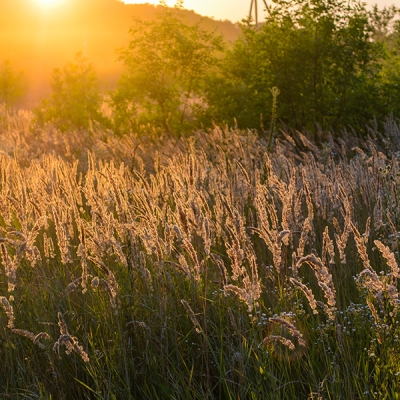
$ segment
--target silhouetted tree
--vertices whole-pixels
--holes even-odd
[[[201,28],[201,23],[191,25],[186,23],[178,10],[182,6],[182,2],[177,2],[175,10],[164,8],[162,12],[158,14],[155,20],[150,21],[136,20],[130,31],[131,39],[128,48],[120,52],[120,59],[127,68],[127,73],[123,75],[116,90],[112,95],[112,106],[114,110],[114,120],[118,131],[123,132],[139,129],[147,124],[170,131],[180,132],[191,126],[197,112],[204,104],[203,88],[204,84],[204,77],[213,69],[217,62],[216,52],[222,50],[222,38]]]
[[[22,72],[15,72],[12,67],[10,61],[6,60],[0,65],[0,103],[4,103],[7,110],[18,102],[22,98],[25,93],[26,89]]]
[[[58,68],[54,69],[51,83],[52,94],[46,99],[42,100],[41,104],[35,111],[36,119],[39,124],[50,123],[63,131],[70,129],[81,128],[88,128],[91,121],[95,120],[99,122],[105,121],[99,109],[102,102],[102,98],[99,91],[97,78],[93,67],[81,53],[77,53],[74,63],[67,63],[63,69]]]

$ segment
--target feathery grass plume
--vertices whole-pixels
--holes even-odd
[[[228,273],[225,265],[223,261],[220,256],[213,253],[212,252],[211,257],[214,263],[218,268],[221,277],[222,285],[223,286],[224,286],[228,284]]]
[[[22,259],[23,256],[29,261],[33,268],[37,263],[41,261],[41,256],[39,250],[35,244],[36,238],[41,228],[47,225],[47,216],[40,216],[34,223],[31,229],[29,230],[25,227],[23,227],[22,238],[23,236],[23,242],[19,248],[17,249],[17,256]],[[19,249],[24,249],[24,255],[20,255],[18,253]]]
[[[339,252],[339,256],[342,264],[346,264],[346,255],[345,251],[349,235],[352,229],[351,226],[352,222],[353,210],[350,201],[352,197],[347,195],[341,185],[339,185],[338,188],[340,196],[336,196],[342,203],[342,208],[344,215],[344,225],[342,234],[338,220],[334,216],[332,221],[336,231],[335,238],[336,244],[338,248]]]
[[[326,226],[324,231],[323,234],[322,257],[323,260],[326,261],[330,264],[335,264],[335,259],[334,261],[335,254],[334,243],[332,239],[331,238],[330,239],[328,226]]]
[[[301,357],[304,353],[307,346],[302,334],[293,324],[281,317],[269,318],[268,335],[263,340],[258,347],[262,345],[266,345],[268,350],[272,351],[273,355],[280,359],[289,361],[293,359]]]
[[[296,171],[293,167],[293,169],[290,180],[287,189],[284,194],[284,198],[281,198],[282,204],[282,219],[281,223],[283,231],[290,231],[295,229],[296,223],[294,217],[293,203],[296,195]],[[289,243],[290,236],[285,237],[284,245],[288,245]]]
[[[177,264],[173,264],[180,270],[184,273],[189,280],[194,279],[196,278],[192,275],[191,270],[185,258],[182,254],[179,254],[178,258],[178,262]]]
[[[371,221],[371,217],[368,217],[366,222],[366,226],[364,236],[363,234],[365,243],[368,243],[368,241],[370,234]]]
[[[274,264],[279,266],[279,268],[281,271],[283,266],[282,263],[282,243],[286,245],[290,244],[289,243],[290,231],[288,230],[282,230],[281,232],[277,232],[276,237],[274,243],[274,253],[273,251]]]
[[[305,195],[308,214],[303,223],[301,233],[297,250],[297,257],[303,257],[306,244],[307,244],[310,239],[314,234],[314,228],[312,222],[314,218],[314,209],[313,205],[310,191],[308,185],[308,181],[303,167],[302,172],[302,176]]]
[[[353,223],[354,222],[350,222],[350,226],[353,232],[354,237],[356,244],[359,256],[363,262],[364,268],[367,269],[372,273],[376,274],[374,270],[372,268],[370,264],[369,258],[368,256],[364,238],[361,235],[356,227]]]
[[[44,232],[43,235],[44,252],[45,258],[50,259],[54,259],[55,257],[55,252],[54,245],[53,241],[51,237],[48,237],[46,232]]]
[[[377,311],[373,303],[368,299],[366,299],[366,302],[369,308],[374,319],[375,323],[377,326],[381,326],[381,322],[382,322],[378,315]]]
[[[77,255],[80,257],[82,269],[81,281],[82,291],[83,294],[87,292],[88,270],[86,254],[87,254],[85,242],[85,234],[83,226],[83,224],[81,224],[80,229],[80,242],[77,249]]]
[[[3,296],[0,296],[0,300],[3,307],[8,318],[8,322],[7,326],[9,329],[13,329],[14,327],[14,313],[13,308],[10,304],[7,298]]]
[[[190,231],[189,220],[186,212],[184,208],[185,207],[183,207],[179,205],[178,208],[178,215],[179,219],[178,219],[181,230],[184,234],[184,237],[188,238],[188,240],[191,240],[191,235]]]
[[[164,229],[165,250],[167,256],[170,256],[174,248],[174,238],[175,234],[174,233],[174,229],[170,226],[168,222],[165,222]],[[132,240],[131,238],[131,243],[135,243]],[[177,229],[179,229],[178,226]]]
[[[261,288],[261,282],[259,278],[258,272],[258,268],[256,255],[253,249],[249,248],[247,251],[247,258],[249,262],[250,266],[250,274],[246,273],[243,279],[243,283],[247,292],[251,293],[253,306],[259,307],[258,301],[261,296],[262,289]]]
[[[309,264],[313,269],[316,276],[318,285],[320,286],[323,291],[325,297],[329,306],[333,308],[336,304],[336,292],[332,277],[327,267],[323,263],[321,259],[313,254],[310,254],[306,256],[301,258],[297,261],[297,269],[304,263]]]
[[[280,317],[271,317],[273,318],[269,318],[269,321],[273,323],[279,324],[283,327],[287,329],[294,338],[296,338],[301,346],[305,346],[305,342],[301,333],[294,325],[285,319]]]
[[[67,326],[60,312],[58,312],[58,323],[60,330],[60,336],[58,340],[54,343],[53,350],[60,359],[60,347],[65,346],[67,355],[71,354],[74,351],[81,357],[84,362],[89,362],[89,358],[86,352],[84,351],[82,346],[80,346],[76,337],[73,337],[69,334]]]
[[[332,219],[333,225],[336,231],[334,235],[336,244],[339,251],[339,257],[342,265],[346,263],[346,255],[345,250],[347,245],[348,235],[350,231],[347,225],[344,226],[343,232],[344,233],[340,234],[341,230],[338,220],[334,216]]]
[[[245,257],[237,232],[232,226],[227,225],[225,228],[227,233],[229,234],[230,243],[228,240],[226,243],[226,251],[228,256],[231,261],[232,275],[232,280],[237,280],[242,273],[243,269],[242,267],[242,263]]]
[[[259,346],[262,344],[266,344],[270,342],[279,342],[283,344],[283,345],[287,347],[291,350],[295,350],[295,345],[291,340],[279,335],[272,335],[265,337],[262,342]]]
[[[394,251],[397,249],[398,243],[398,234],[395,223],[393,222],[393,218],[391,213],[389,209],[387,209],[386,212],[386,214],[389,226],[391,231],[391,236],[390,234],[389,239],[392,239],[388,242],[391,244],[392,251]]]
[[[291,277],[289,279],[290,281],[293,285],[298,287],[303,292],[307,299],[312,310],[313,310],[313,314],[318,314],[317,305],[317,303],[313,294],[312,290],[307,287],[307,286],[295,279]]]
[[[210,256],[211,242],[211,233],[209,223],[209,221],[207,217],[206,216],[203,220],[202,231],[202,235],[204,243],[204,248],[206,256],[208,257]]]
[[[311,222],[314,218],[314,208],[312,200],[311,192],[310,192],[308,179],[304,168],[301,169],[301,170],[304,189],[306,196],[306,203],[307,207],[308,217]]]
[[[382,244],[379,240],[375,240],[374,243],[387,261],[387,265],[392,269],[387,283],[383,280],[389,276],[385,276],[380,278],[372,268],[370,265],[368,257],[366,261],[364,260],[367,256],[361,244],[359,252],[361,251],[364,255],[360,255],[363,260],[365,269],[358,275],[364,279],[362,285],[372,293],[377,300],[382,312],[384,312],[384,306],[383,297],[386,292],[389,299],[390,303],[394,308],[396,314],[399,307],[399,299],[397,287],[397,280],[399,276],[399,270],[398,265],[393,254],[388,247]],[[356,239],[357,247],[360,240],[358,236]]]
[[[294,214],[294,219],[297,227],[303,224],[302,217],[303,213],[302,212],[302,201],[304,193],[304,189],[302,187],[297,193],[296,197],[294,201],[294,206],[293,210]]]
[[[70,283],[68,284],[66,290],[65,288],[65,293],[69,293],[73,291],[80,286],[81,283],[83,279],[83,277],[81,276]],[[85,293],[87,290],[86,288]],[[82,293],[84,293],[83,291]]]
[[[139,254],[139,265],[142,277],[144,281],[146,286],[150,291],[151,293],[153,290],[153,284],[151,274],[149,270],[146,265],[146,257],[144,253],[145,252],[140,251]],[[132,240],[131,243],[133,243]]]
[[[7,278],[8,288],[8,292],[12,292],[15,290],[16,282],[16,276],[17,266],[14,262],[14,260],[11,260],[8,253],[5,243],[1,243],[2,256],[2,260],[5,267],[5,274]]]
[[[230,321],[230,322],[232,326],[237,333],[238,330],[238,326],[236,322],[236,320],[231,307],[228,307],[228,313]]]
[[[182,305],[186,308],[186,309],[188,313],[189,317],[193,324],[197,333],[201,333],[202,331],[201,325],[200,324],[197,318],[192,309],[186,300],[182,299],[181,300]]]
[[[328,317],[329,319],[333,321],[335,320],[335,316],[334,311],[336,311],[336,309],[332,307],[329,307],[328,305],[321,301],[317,301],[317,305],[321,308]]]
[[[281,258],[282,250],[282,242],[287,245],[290,231],[286,230],[278,231],[278,220],[276,208],[274,204],[270,204],[266,198],[267,194],[263,185],[257,184],[256,189],[256,195],[255,202],[259,224],[260,228],[251,228],[253,231],[258,233],[260,237],[265,243],[271,252],[273,257],[274,268],[280,273],[282,270],[282,256]]]
[[[110,269],[106,267],[104,263],[96,257],[91,257],[91,256],[87,258],[92,261],[97,267],[107,275],[107,280],[103,279],[101,281],[109,294],[110,297],[110,301],[113,308],[116,308],[117,304],[117,302],[116,302],[119,290],[118,284],[116,280],[114,275]]]
[[[292,253],[292,265],[291,265],[293,277],[296,278],[298,278],[298,271],[297,262],[298,258],[296,253],[294,250]]]
[[[72,261],[71,259],[69,237],[67,225],[65,222],[66,215],[64,211],[58,208],[55,205],[51,207],[53,215],[53,220],[55,227],[57,240],[57,244],[60,250],[61,258],[61,262],[64,264],[68,264]]]
[[[234,293],[238,296],[240,300],[244,301],[248,307],[248,311],[252,312],[253,308],[258,305],[258,299],[260,298],[261,292],[260,283],[258,277],[256,262],[255,258],[251,257],[249,261],[250,261],[251,265],[252,276],[244,272],[242,280],[245,288],[241,288],[235,285],[229,284],[224,286],[225,296],[229,290]]]
[[[185,237],[182,242],[183,246],[186,250],[190,256],[192,260],[194,265],[193,268],[193,274],[194,278],[198,283],[200,280],[202,269],[201,265],[199,262],[196,250],[194,248],[191,242]]]
[[[397,261],[396,261],[394,253],[386,246],[379,240],[374,240],[374,243],[380,251],[387,262],[387,265],[390,267],[393,278],[397,279],[400,278],[400,273]]]
[[[26,330],[19,329],[13,328],[12,331],[14,333],[27,338],[31,340],[34,344],[38,346],[40,349],[44,350],[47,348],[39,341],[42,339],[49,340],[51,339],[49,335],[45,332],[40,332],[39,334],[35,335],[33,333]]]
[[[238,161],[236,161],[236,164],[243,175],[245,179],[246,183],[251,184],[251,181],[247,171],[246,170],[242,164]]]

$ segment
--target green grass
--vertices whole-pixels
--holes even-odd
[[[70,161],[80,157],[71,139],[70,153],[27,162],[28,148],[21,148],[18,163],[5,154],[0,156],[0,226],[1,257],[0,292],[13,308],[15,329],[48,334],[49,340],[40,339],[41,346],[9,327],[5,307],[0,309],[0,398],[33,399],[397,399],[400,375],[398,342],[399,328],[397,279],[373,242],[379,238],[398,259],[398,240],[393,230],[397,225],[399,182],[380,170],[389,166],[395,177],[400,160],[393,154],[385,155],[360,142],[366,157],[336,153],[326,157],[326,149],[318,153],[288,146],[287,142],[278,140],[269,158],[266,154],[267,143],[250,132],[215,129],[192,138],[170,143],[146,143],[133,164],[119,165],[129,158],[129,147],[113,159],[108,150],[77,165]],[[382,288],[381,293],[362,272],[365,268],[351,230],[345,246],[346,262],[339,260],[338,239],[350,219],[363,235],[369,216],[372,226],[365,243],[368,258]],[[331,307],[311,265],[304,262],[296,272],[300,241],[304,239],[304,256],[312,253],[321,259],[327,274],[332,274],[336,305]],[[53,347],[60,337],[59,312],[69,332],[89,358],[87,363],[79,353],[60,344],[59,358]],[[312,290],[318,305],[315,315],[303,292],[290,282],[292,276]],[[324,253],[323,235],[326,226],[334,245],[334,260]],[[304,347],[286,326],[270,320],[277,316],[293,324],[303,337]],[[283,229],[290,230],[287,243],[278,244],[276,237]],[[7,290],[12,277],[7,271],[16,271],[15,290]],[[281,343],[276,337],[292,340],[293,350]],[[98,148],[103,145],[99,139],[91,138]],[[378,221],[380,201],[383,221]],[[50,238],[54,248],[53,255],[48,247]],[[334,217],[338,221],[340,232],[335,228]],[[307,205],[306,189],[312,202]],[[21,129],[19,135],[31,135]]]

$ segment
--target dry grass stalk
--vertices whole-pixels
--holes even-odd
[[[283,268],[282,257],[282,243],[289,245],[290,230],[286,230],[278,231],[278,220],[276,207],[272,204],[270,204],[266,197],[268,194],[265,190],[264,186],[257,184],[256,189],[257,195],[255,201],[260,228],[252,228],[253,231],[258,233],[260,237],[265,243],[271,252],[273,257],[273,263],[276,270],[281,273]]]
[[[317,305],[314,295],[311,289],[310,289],[305,285],[297,280],[291,277],[289,278],[290,282],[294,285],[298,287],[304,294],[305,295],[314,314],[318,314]]]
[[[269,321],[274,324],[279,325],[282,334],[272,334],[265,337],[261,344],[266,344],[272,342],[279,342],[291,350],[295,350],[296,348],[295,342],[300,348],[306,348],[306,343],[301,332],[291,323],[285,319],[280,317],[269,318]]]
[[[225,265],[223,261],[220,256],[217,255],[212,253],[211,255],[211,259],[212,259],[214,263],[218,268],[221,279],[222,285],[225,286],[228,284],[228,273]]]
[[[297,268],[299,268],[304,262],[310,265],[314,271],[317,278],[318,285],[322,288],[325,297],[329,306],[333,308],[336,304],[336,292],[332,277],[327,267],[323,264],[322,260],[313,254],[311,254],[301,258],[297,261]]]
[[[208,257],[210,256],[211,246],[212,241],[211,238],[211,232],[210,228],[209,219],[208,218],[204,218],[202,228],[202,235],[204,242],[204,248],[206,256]]]
[[[2,253],[3,263],[5,267],[5,274],[7,278],[8,286],[8,292],[12,292],[15,290],[16,280],[16,276],[17,266],[14,261],[10,259],[5,243],[1,243],[1,247]]]
[[[294,337],[298,338],[302,338],[303,336],[299,330],[291,323],[285,319],[280,317],[271,317],[273,318],[269,318],[269,321],[274,323],[279,324],[289,330],[289,331]]]
[[[13,308],[10,304],[7,298],[3,296],[0,296],[0,300],[5,311],[7,318],[8,316],[8,321],[7,328],[12,329],[14,328],[14,313]]]
[[[377,326],[381,326],[381,321],[379,317],[376,309],[372,302],[368,299],[366,299],[366,302],[369,308],[374,319],[375,323]]]
[[[337,196],[342,203],[342,207],[344,216],[344,225],[342,233],[340,227],[338,220],[334,216],[332,219],[333,224],[336,230],[335,239],[339,252],[339,256],[342,264],[346,264],[346,256],[345,252],[349,235],[351,231],[352,217],[353,213],[353,209],[351,205],[351,201],[352,197],[347,195],[340,184],[338,189],[340,196]]]
[[[386,246],[380,241],[375,239],[374,243],[380,251],[387,262],[387,265],[390,267],[392,276],[395,280],[396,279],[400,278],[400,273],[397,261],[396,261],[394,253]]]
[[[235,331],[236,333],[238,330],[238,326],[236,322],[236,320],[231,307],[228,307],[228,313],[230,321],[231,324]]]
[[[50,340],[51,339],[49,335],[45,332],[40,332],[39,334],[35,335],[31,332],[25,330],[13,328],[12,332],[24,337],[26,337],[31,340],[34,344],[38,346],[40,349],[44,350],[47,348],[39,341],[42,339]]]
[[[297,250],[297,256],[301,258],[304,254],[305,247],[309,240],[310,240],[310,236],[314,236],[314,229],[313,225],[314,213],[314,209],[308,181],[304,168],[300,171],[302,171],[302,176],[304,189],[306,201],[307,209],[307,216],[304,220]]]
[[[106,267],[104,263],[96,257],[88,257],[88,259],[92,261],[97,267],[107,275],[107,280],[103,279],[101,281],[109,294],[112,307],[115,308],[117,307],[117,298],[119,290],[118,284],[114,275],[110,269]]]
[[[58,323],[60,330],[60,336],[58,340],[54,343],[53,350],[60,359],[60,347],[63,346],[66,348],[66,354],[69,355],[74,351],[81,357],[84,362],[89,362],[89,358],[87,354],[83,349],[83,347],[79,345],[77,338],[73,337],[69,334],[67,326],[60,312],[58,312]]]
[[[181,302],[186,309],[188,313],[190,319],[194,326],[197,333],[201,333],[202,331],[201,325],[200,324],[197,318],[192,309],[186,300],[182,299]]]
[[[393,218],[391,213],[389,209],[387,209],[386,212],[386,214],[389,226],[391,231],[391,235],[388,237],[391,239],[389,243],[390,243],[393,251],[394,251],[397,249],[398,243],[398,236],[399,236],[397,228],[396,230],[396,225],[393,221]]]
[[[335,264],[335,259],[334,261],[335,253],[334,244],[333,240],[329,237],[329,233],[328,226],[326,226],[323,235],[322,255],[322,259],[330,264]]]
[[[279,342],[290,349],[291,350],[295,350],[295,345],[291,340],[279,335],[271,335],[264,338],[261,344],[266,344],[272,342]]]
[[[80,243],[78,246],[77,251],[77,255],[80,257],[82,269],[81,281],[82,291],[83,295],[87,290],[88,273],[87,256],[87,252],[85,242],[85,234],[83,224],[81,224],[80,229]]]

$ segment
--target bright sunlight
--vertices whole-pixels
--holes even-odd
[[[56,6],[64,2],[66,0],[34,0],[35,3],[41,6],[46,8]]]

